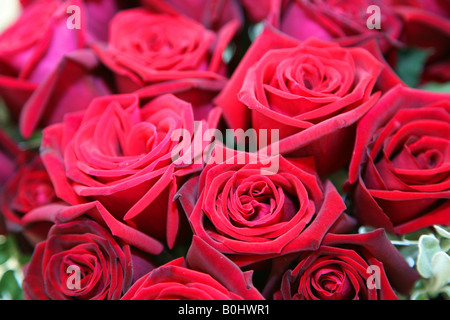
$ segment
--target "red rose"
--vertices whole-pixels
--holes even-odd
[[[282,11],[280,22],[280,29],[284,32],[302,41],[312,37],[327,40],[335,39],[338,40],[350,38],[364,40],[375,38],[379,41],[383,52],[387,52],[393,45],[397,45],[403,27],[401,19],[393,11],[391,1],[378,0],[326,1],[302,0],[300,1],[291,1],[287,8]],[[380,17],[380,29],[369,29],[368,22],[373,24],[373,10],[368,11],[369,7],[373,5],[378,6]]]
[[[231,261],[209,246],[200,239],[194,236],[193,241],[187,255],[186,259],[181,257],[170,262],[153,270],[148,274],[139,279],[128,291],[121,300],[170,300],[174,299],[195,300],[263,300],[264,298],[253,285],[251,280],[252,272],[243,272]]]
[[[26,226],[22,220],[23,216],[35,208],[59,201],[56,196],[50,179],[40,159],[39,154],[19,164],[14,174],[5,185],[5,187],[0,194],[0,206],[8,231],[18,233],[24,234],[27,238],[33,244],[45,239],[49,228],[49,224],[39,224],[31,226]]]
[[[126,221],[145,233],[162,240],[167,240],[169,246],[173,246],[180,225],[177,207],[172,200],[179,185],[184,182],[186,176],[201,169],[202,165],[194,161],[189,165],[172,163],[173,150],[179,145],[179,140],[173,140],[177,130],[186,130],[190,135],[182,137],[183,143],[194,144],[194,136],[202,137],[203,132],[194,132],[198,129],[203,130],[215,127],[219,115],[215,111],[211,113],[207,123],[203,122],[202,129],[195,128],[192,105],[171,95],[163,95],[142,106],[136,94],[108,96],[94,99],[86,111],[67,115],[63,123],[50,126],[45,129],[41,146],[41,156],[54,185],[56,193],[60,198],[71,204],[75,204],[98,199],[117,219]]]
[[[440,81],[445,82],[450,80],[450,10],[447,2],[436,0],[420,0],[414,1],[410,0],[406,0],[398,6],[394,8],[396,13],[402,20],[404,25],[401,40],[406,45],[410,47],[420,48],[429,50],[429,56],[424,67],[424,71],[422,76],[422,80],[427,81]]]
[[[266,158],[256,159],[255,155],[238,152],[221,163],[212,157],[200,175],[193,178],[183,185],[177,196],[187,215],[194,234],[241,266],[244,266],[276,256],[302,250],[313,250],[318,248],[322,239],[329,230],[348,230],[354,227],[353,221],[346,216],[344,202],[332,184],[326,181],[323,186],[313,169],[312,159],[297,159],[289,161],[279,156],[272,157],[271,161],[277,161],[277,170],[268,175]],[[224,149],[216,148],[214,155],[217,156]]]
[[[28,138],[37,130],[58,122],[62,121],[65,114],[86,109],[92,99],[96,97],[111,94],[112,92],[110,81],[111,74],[100,63],[96,55],[89,49],[81,49],[66,54],[49,75],[36,89],[23,106],[19,118],[20,131],[23,137]]]
[[[104,22],[111,17],[114,6],[108,1],[109,5],[103,8],[102,17],[93,22],[92,11],[98,10],[91,7],[91,1],[84,2],[75,0],[68,1],[44,0],[28,4],[23,10],[17,21],[13,24],[0,35],[0,95],[5,101],[13,116],[17,119],[23,105],[40,84],[47,80],[48,76],[52,73],[65,55],[71,52],[84,47],[88,43],[101,39],[101,32],[105,33],[95,24],[100,21]],[[75,17],[79,19],[79,24],[69,28]],[[79,7],[77,13],[71,13],[71,6]],[[103,28],[107,28],[103,22]]]
[[[373,232],[365,234],[328,234],[324,239],[319,249],[315,251],[303,252],[280,258],[274,265],[271,276],[269,276],[268,285],[265,289],[265,294],[273,293],[274,300],[393,300],[398,300],[397,293],[408,294],[415,282],[420,276],[408,265],[403,257],[386,236],[382,228]]]
[[[226,67],[222,60],[222,54],[230,41],[239,25],[238,21],[232,21],[220,30],[217,34],[191,19],[178,15],[161,13],[157,14],[142,8],[137,8],[122,11],[115,16],[110,25],[110,35],[107,46],[98,45],[94,47],[100,58],[115,74],[118,90],[122,93],[136,92],[142,98],[153,98],[165,93],[172,93],[194,105],[196,119],[204,119],[211,108],[211,100],[223,87],[226,82]]]
[[[151,262],[144,259],[139,250],[152,254],[161,253],[162,245],[136,230],[115,220],[107,210],[98,202],[93,202],[75,206],[53,205],[39,208],[31,212],[27,218],[28,222],[46,219],[55,223],[50,230],[48,236],[45,241],[39,243],[35,248],[30,262],[26,265],[23,285],[24,295],[27,300],[64,300],[68,299],[115,300],[120,299],[135,280],[153,268]]]
[[[400,234],[410,233],[435,224],[450,225],[450,181],[448,156],[450,148],[450,95],[436,93],[401,87],[396,87],[386,94],[366,115],[358,124],[356,141],[349,172],[349,183],[353,185],[354,212],[357,219],[363,224],[385,228],[388,232]]]
[[[334,172],[347,164],[351,156],[354,138],[355,123],[370,109],[379,97],[379,93],[373,93],[373,89],[382,69],[382,64],[364,48],[344,48],[332,43],[311,39],[301,43],[267,28],[256,40],[247,52],[228,84],[217,98],[217,104],[223,108],[224,117],[231,128],[254,128],[258,132],[262,129],[279,129],[279,153],[295,156],[315,156],[318,173],[324,175]]]

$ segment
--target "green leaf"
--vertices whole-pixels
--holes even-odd
[[[446,253],[441,251],[433,255],[430,263],[432,271],[433,276],[430,283],[430,291],[436,295],[440,292],[443,287],[450,283],[450,257]]]
[[[437,92],[450,93],[450,82],[442,83],[434,82],[430,82],[421,87],[421,89],[429,91]]]
[[[398,75],[408,86],[413,87],[417,87],[420,82],[420,79],[427,59],[430,53],[430,51],[419,48],[410,47],[399,50],[398,62],[395,70]]]
[[[428,279],[433,276],[433,272],[431,264],[431,260],[434,254],[441,251],[439,244],[439,240],[433,235],[422,235],[419,239],[418,247],[417,270],[421,276]]]
[[[447,227],[436,225],[435,224],[434,228],[439,236],[449,239],[450,239],[450,227]]]
[[[7,270],[3,275],[0,281],[0,292],[1,296],[3,299],[12,300],[19,300],[23,299],[23,296],[21,288],[15,276],[14,270]]]
[[[0,265],[4,264],[9,258],[10,254],[9,255],[8,249],[7,238],[4,236],[0,235]]]
[[[252,25],[248,28],[248,35],[252,43],[264,30],[264,24],[263,22],[259,22],[259,23]]]

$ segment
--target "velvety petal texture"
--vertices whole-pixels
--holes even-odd
[[[224,117],[231,128],[235,129],[276,130],[279,135],[279,153],[291,156],[314,156],[318,172],[322,176],[332,173],[346,165],[350,158],[354,138],[355,124],[374,104],[380,95],[373,90],[383,67],[381,62],[363,48],[344,48],[336,44],[315,39],[309,39],[300,43],[268,27],[252,45],[225,89],[221,93],[216,101],[224,109]],[[334,158],[333,164],[325,159]]]
[[[11,178],[9,179],[0,193],[0,209],[6,224],[7,229],[11,232],[20,233],[24,234],[30,243],[35,244],[45,239],[50,225],[49,223],[38,223],[27,226],[22,219],[29,212],[38,207],[61,201],[57,198],[51,181],[38,153],[31,153],[25,157],[17,167]]]
[[[241,163],[239,158],[246,155],[238,152],[235,156],[227,159],[221,163],[211,160],[198,177],[193,178],[183,185],[177,196],[187,215],[194,234],[227,256],[241,266],[246,265],[275,256],[301,250],[316,250],[328,230],[337,225],[344,229],[353,227],[352,221],[344,219],[346,206],[330,181],[322,185],[316,173],[312,170],[311,161],[297,159],[292,162],[278,156],[279,166],[277,172],[267,176],[262,169],[266,166],[261,160],[250,155],[247,161]],[[220,149],[215,149],[216,156]]]
[[[33,3],[25,8],[16,22],[0,35],[0,95],[6,102],[13,115],[18,118],[23,105],[36,88],[38,84],[42,83],[53,70],[65,54],[83,47],[86,39],[86,28],[70,30],[65,22],[67,18],[66,7],[78,1],[70,1],[63,3],[56,0],[45,0]]]
[[[161,252],[162,246],[145,235],[114,219],[100,203],[95,202],[74,206],[55,205],[47,207],[41,207],[27,216],[28,221],[47,219],[54,222],[46,239],[35,246],[31,261],[26,265],[24,277],[24,294],[26,299],[49,300],[119,300],[131,285],[135,279],[141,276],[137,271],[154,269],[150,260],[136,259],[133,251],[136,246],[140,249],[153,254]]]
[[[33,92],[24,104],[21,111],[19,121],[20,131],[23,137],[29,138],[39,130],[49,125],[62,121],[65,114],[78,111],[85,110],[91,101],[95,97],[107,95],[112,93],[112,81],[108,78],[113,77],[101,63],[91,49],[80,49],[69,53],[64,56],[56,67],[49,75]]]
[[[243,24],[244,20],[242,9],[238,0],[215,1],[213,0],[170,0],[166,1],[156,0],[140,0],[143,6],[152,10],[156,10],[163,13],[168,13],[186,16],[200,23],[210,30],[218,30],[223,26],[232,20],[236,20]]]
[[[252,272],[242,272],[240,268],[224,256],[195,235],[186,258],[179,258],[172,261],[153,270],[148,274],[139,279],[127,292],[121,300],[263,300],[264,298],[252,284]]]
[[[282,31],[302,41],[312,36],[323,40],[351,38],[360,40],[374,38],[380,43],[383,52],[386,52],[396,45],[400,37],[403,25],[401,18],[393,12],[392,3],[396,1],[374,0],[362,0],[344,1],[332,0],[328,1],[306,0],[300,1],[291,1],[288,7],[282,12],[280,26]],[[374,22],[374,18],[370,18],[375,12],[368,7],[376,5],[378,8],[380,29],[369,29],[367,25]]]
[[[450,225],[449,191],[450,184],[449,175],[450,112],[449,95],[423,91],[401,87],[396,87],[386,94],[361,121],[358,126],[356,142],[349,173],[349,183],[354,185],[353,195],[355,203],[355,214],[361,223],[384,228],[393,233],[406,234],[436,224]]]
[[[141,97],[152,98],[163,93],[171,93],[187,100],[193,104],[196,118],[204,119],[204,109],[210,110],[212,106],[212,98],[222,89],[226,82],[227,70],[222,58],[223,53],[235,34],[240,25],[240,20],[234,19],[228,22],[216,32],[208,29],[203,25],[196,21],[176,13],[159,12],[140,8],[135,8],[122,11],[115,16],[110,25],[109,40],[107,44],[96,44],[94,48],[102,62],[114,72],[118,90],[122,93],[137,92]]]
[[[142,106],[136,94],[108,96],[94,99],[85,112],[73,113],[68,115],[63,123],[53,125],[45,128],[41,151],[41,156],[59,197],[70,204],[77,204],[97,199],[117,218],[152,236],[167,242],[169,246],[173,246],[179,230],[179,220],[178,211],[172,200],[179,185],[183,183],[186,176],[201,169],[203,165],[192,160],[190,165],[173,163],[173,152],[182,138],[189,145],[194,142],[194,134],[203,138],[203,132],[209,128],[214,128],[217,123],[217,112],[212,112],[208,122],[204,121],[200,127],[201,132],[195,130],[192,105],[171,95],[163,95]],[[189,134],[174,138],[177,130],[182,130]]]
[[[268,296],[272,291],[274,300],[398,300],[397,293],[407,293],[419,277],[418,273],[408,265],[402,256],[389,240],[381,228],[370,233],[364,234],[345,234],[338,235],[330,233],[325,237],[319,249],[315,251],[292,255],[285,259],[280,259],[275,263],[264,292]]]

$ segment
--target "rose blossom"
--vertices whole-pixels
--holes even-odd
[[[75,206],[59,205],[51,205],[40,207],[32,211],[26,218],[28,223],[46,220],[56,223],[51,227],[47,239],[36,245],[30,262],[26,265],[23,285],[24,295],[27,300],[65,300],[69,299],[96,300],[117,300],[125,293],[135,280],[153,268],[152,263],[139,252],[154,254],[161,253],[162,245],[136,230],[118,221],[98,202],[92,202]]]
[[[100,62],[91,49],[81,49],[66,54],[56,66],[55,68],[37,88],[27,100],[23,106],[20,114],[19,123],[20,132],[24,138],[30,138],[32,134],[51,124],[61,122],[67,113],[79,111],[86,109],[92,99],[96,97],[111,94],[113,91],[110,79],[111,75],[105,67]]]
[[[382,228],[370,233],[364,234],[327,234],[320,247],[315,251],[304,252],[281,258],[275,263],[265,289],[265,294],[273,293],[274,300],[398,300],[397,293],[408,294],[419,276],[415,270],[408,265],[403,257],[386,236]]]
[[[33,2],[25,6],[18,19],[0,35],[0,96],[4,99],[14,118],[18,119],[22,106],[37,88],[55,69],[58,64],[65,55],[95,41],[101,41],[107,32],[106,23],[115,13],[117,9],[114,2],[100,3],[88,0],[84,1],[75,1],[42,0]],[[71,15],[67,13],[68,9],[72,4],[79,8],[80,28],[69,29],[68,25]],[[102,11],[99,15],[97,11]]]
[[[349,171],[349,177],[354,203],[354,214],[361,224],[385,228],[388,232],[400,234],[410,233],[435,224],[450,225],[449,187],[450,113],[450,95],[437,93],[402,87],[396,87],[387,93],[361,121],[358,125],[355,147]]]
[[[245,266],[271,257],[296,251],[317,249],[324,235],[331,229],[345,231],[354,227],[353,221],[344,213],[345,204],[331,182],[327,181],[322,185],[316,173],[311,159],[294,159],[290,161],[278,156],[279,166],[277,172],[267,175],[261,173],[265,165],[265,159],[256,159],[255,155],[237,151],[235,155],[221,162],[210,160],[199,176],[194,177],[184,184],[178,193],[177,197],[186,213],[194,234],[241,266]],[[224,149],[217,147],[214,152],[215,157]],[[240,160],[243,155],[248,158],[244,161]]]
[[[425,64],[422,76],[422,82],[432,81],[445,82],[450,81],[450,10],[447,1],[431,0],[408,0],[400,2],[402,4],[394,8],[397,15],[401,17],[404,27],[402,32],[401,41],[406,45],[410,47],[419,48],[427,50],[429,55]]]
[[[196,119],[204,119],[211,108],[211,100],[223,87],[226,82],[226,66],[222,59],[222,55],[240,23],[233,20],[216,33],[206,28],[197,22],[181,15],[162,13],[157,13],[141,8],[137,8],[122,11],[115,16],[110,25],[110,34],[108,44],[93,46],[102,61],[114,73],[119,92],[124,93],[136,92],[142,98],[152,98],[165,93],[171,93],[193,104],[195,113]]]
[[[215,101],[223,108],[224,117],[230,127],[246,129],[251,127],[258,131],[262,129],[278,129],[280,137],[279,146],[280,153],[292,156],[314,156],[319,174],[324,176],[345,166],[350,159],[354,138],[355,124],[373,105],[380,95],[373,90],[382,69],[382,63],[363,48],[344,48],[332,43],[311,39],[301,43],[268,27],[251,46],[227,85]]]
[[[53,183],[57,196],[70,204],[76,204],[94,200],[100,201],[117,219],[126,221],[140,230],[156,238],[167,241],[169,246],[173,246],[178,232],[180,223],[176,204],[172,201],[177,189],[185,181],[185,176],[200,170],[203,166],[192,161],[191,165],[178,165],[172,162],[172,151],[180,143],[171,139],[176,130],[184,129],[189,133],[189,137],[183,137],[183,142],[190,141],[194,142],[194,137],[203,137],[203,132],[195,132],[192,105],[171,95],[163,95],[141,106],[138,95],[132,94],[106,96],[94,99],[85,112],[67,114],[63,123],[53,125],[45,129],[41,146],[41,157]],[[208,122],[203,121],[201,129],[215,128],[219,115],[216,108],[210,115]]]
[[[16,168],[16,161],[22,158],[22,152],[14,141],[0,128],[0,193],[4,192],[5,185],[12,176]],[[4,234],[7,232],[4,218],[3,214],[0,214],[0,234]]]
[[[56,196],[50,179],[44,167],[38,154],[33,154],[28,156],[18,164],[13,176],[5,183],[5,188],[0,191],[0,206],[1,212],[5,220],[8,232],[20,233],[24,234],[31,243],[35,243],[45,239],[49,228],[48,224],[43,223],[30,226],[25,225],[22,219],[27,213],[38,207],[60,201]]]
[[[183,256],[153,270],[149,273],[141,278],[127,291],[121,300],[170,300],[174,299],[195,300],[263,300],[264,298],[252,284],[252,272],[243,272],[231,261],[211,247],[195,235],[185,260]]]

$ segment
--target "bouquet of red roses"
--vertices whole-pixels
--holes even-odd
[[[74,300],[345,300],[450,299],[450,5],[442,0],[367,0],[337,1],[299,0],[165,0],[22,0],[14,8],[15,0],[1,5],[17,11],[13,19],[1,26],[0,49],[0,294],[3,299]]]

